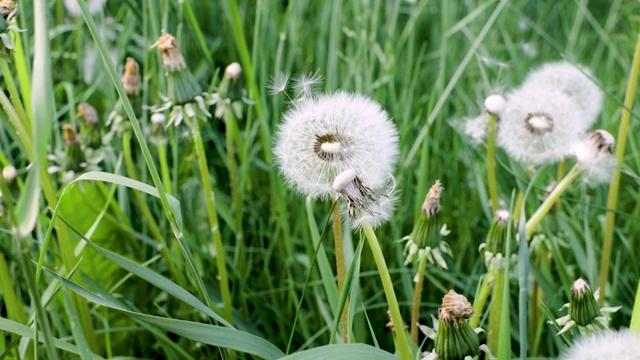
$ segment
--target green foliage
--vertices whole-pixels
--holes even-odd
[[[443,255],[449,269],[427,266],[419,322],[431,324],[444,294],[452,288],[472,301],[483,291],[487,306],[473,319],[486,329],[491,309],[500,328],[497,356],[556,357],[577,333],[561,338],[547,320],[559,317],[573,281],[581,276],[597,287],[608,187],[571,183],[534,230],[510,228],[509,250],[519,262],[510,264],[495,292],[487,288],[485,260],[477,248],[486,238],[494,216],[487,174],[486,143],[475,144],[461,133],[459,123],[480,114],[485,96],[506,93],[520,85],[529,70],[546,62],[562,59],[588,67],[605,95],[604,108],[595,125],[616,135],[640,20],[640,3],[633,1],[428,1],[340,0],[322,1],[172,0],[110,1],[92,17],[75,16],[59,1],[20,0],[15,24],[27,32],[11,33],[15,50],[8,61],[0,59],[3,76],[0,94],[0,164],[18,168],[15,215],[0,219],[0,245],[3,286],[16,290],[0,296],[0,354],[18,358],[280,358],[394,358],[394,334],[388,329],[387,300],[372,254],[362,236],[344,227],[348,293],[340,294],[336,288],[329,201],[307,199],[287,188],[272,158],[273,135],[290,101],[284,94],[269,95],[268,84],[277,73],[316,73],[325,76],[319,92],[341,89],[370,95],[389,112],[400,133],[400,154],[395,176],[399,198],[393,218],[376,232],[404,321],[410,319],[415,266],[404,266],[403,245],[398,240],[411,233],[424,196],[437,178],[444,186],[438,221],[452,231],[446,238],[453,256]],[[175,36],[198,87],[215,94],[226,66],[235,61],[243,66],[241,111],[227,111],[202,123],[199,129],[206,162],[200,162],[187,124],[165,129],[166,143],[152,141],[150,107],[161,105],[169,89],[159,52],[151,47],[164,29]],[[623,305],[610,324],[614,328],[639,326],[640,228],[640,155],[638,110],[632,107],[620,181],[608,285],[601,296],[608,305]],[[116,107],[129,117],[131,148],[124,147],[120,133],[104,138],[102,147],[83,154],[99,171],[49,174],[47,155],[64,154],[63,124],[79,127],[75,107],[82,101],[96,107],[101,126]],[[524,219],[512,219],[523,227],[545,199],[547,185],[558,180],[558,165],[547,165],[530,178],[530,169],[510,159],[502,149],[495,148],[495,186],[500,206],[508,209],[512,198],[530,188],[522,207]],[[126,57],[134,57],[141,66],[141,105],[129,103],[119,80]],[[347,308],[350,344],[339,344],[339,309]],[[224,255],[231,307],[225,310],[219,263]],[[207,208],[214,201],[219,222],[213,230]],[[434,344],[420,336],[418,347],[432,351]],[[133,161],[133,171],[124,167],[124,150]],[[205,198],[203,181],[212,188],[212,198]],[[199,176],[202,164],[208,164],[208,173]],[[217,231],[222,247],[213,246]],[[212,115],[218,105],[207,104]],[[156,166],[164,171],[161,182]]]

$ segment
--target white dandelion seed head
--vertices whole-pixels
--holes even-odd
[[[576,158],[583,170],[583,180],[587,183],[599,183],[608,182],[616,165],[616,160],[613,154],[613,147],[615,144],[615,139],[610,133],[604,130],[596,130],[585,135],[583,139],[574,144],[572,149],[572,153]]]
[[[287,73],[279,72],[274,76],[270,79],[267,85],[268,93],[270,95],[275,95],[285,91],[288,85],[290,75]]]
[[[640,334],[635,334],[627,329],[617,331],[603,331],[594,333],[588,336],[582,337],[573,344],[561,357],[562,360],[619,360],[623,359],[628,360],[636,360],[640,359]]]
[[[559,161],[571,151],[571,145],[579,140],[586,129],[583,119],[583,113],[574,100],[557,88],[537,86],[527,86],[514,91],[508,96],[506,107],[500,114],[497,132],[497,142],[502,147],[513,157],[519,161],[537,164]]]
[[[274,153],[281,172],[289,184],[300,193],[318,198],[330,197],[334,192],[334,180],[343,171],[351,169],[357,174],[361,182],[371,189],[379,189],[384,185],[392,172],[398,153],[398,132],[385,111],[374,101],[364,96],[340,91],[335,93],[317,96],[300,102],[283,116],[283,121],[278,128]]]
[[[542,86],[556,88],[574,100],[583,111],[583,115],[581,119],[583,129],[587,129],[593,125],[602,109],[603,101],[603,94],[601,90],[590,78],[592,75],[588,69],[580,66],[575,66],[568,62],[564,61],[560,61],[546,64],[539,68],[529,73],[522,87],[538,87]]]
[[[358,209],[356,213],[351,218],[352,227],[355,229],[360,230],[365,223],[368,223],[374,229],[380,226],[391,218],[396,203],[398,199],[396,193],[390,188],[376,190],[372,196],[363,208]]]
[[[300,99],[307,99],[313,97],[314,93],[316,92],[317,88],[323,79],[318,70],[314,73],[300,74],[295,77],[293,81],[293,86],[295,94],[295,98]]]
[[[506,101],[503,96],[495,94],[487,97],[484,102],[485,109],[490,113],[495,114],[499,114],[506,106]]]
[[[354,181],[357,175],[356,171],[353,169],[349,169],[342,172],[334,179],[333,186],[333,191],[339,192],[345,189],[348,185],[350,183]]]

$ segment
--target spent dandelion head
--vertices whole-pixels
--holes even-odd
[[[171,109],[167,126],[173,125],[178,126],[186,119],[202,119],[212,117],[207,108],[213,95],[202,91],[202,89],[193,75],[187,67],[185,60],[180,51],[176,38],[164,31],[163,31],[160,37],[152,47],[157,47],[161,53],[165,70],[167,77],[167,97],[164,105],[152,108],[153,112],[163,112],[166,110]]]
[[[572,149],[572,153],[576,158],[579,165],[582,169],[582,173],[583,181],[591,184],[608,182],[616,166],[616,160],[613,154],[613,148],[615,144],[615,139],[610,133],[604,130],[596,130],[585,135],[582,140],[576,143]]]
[[[594,81],[591,80],[592,74],[587,68],[580,66],[576,66],[566,61],[559,61],[545,64],[539,68],[529,73],[522,87],[548,87],[557,89],[570,98],[574,100],[582,112],[581,125],[584,129],[591,127],[597,118],[602,109],[603,97],[603,93]]]
[[[443,269],[447,269],[447,265],[442,253],[451,255],[451,251],[446,242],[440,240],[442,235],[439,215],[441,194],[444,189],[439,179],[434,184],[430,188],[425,198],[421,207],[421,212],[411,234],[402,239],[407,241],[404,248],[405,260],[405,265],[417,261],[424,259],[433,264],[436,264]]]
[[[127,57],[126,62],[124,68],[124,73],[121,79],[123,85],[126,93],[130,96],[135,96],[139,95],[141,86],[141,82],[140,69],[139,65],[135,59],[131,57]]]
[[[305,100],[285,113],[277,131],[274,151],[278,165],[288,184],[301,193],[316,198],[327,198],[336,195],[333,187],[334,181],[338,175],[347,170],[353,170],[361,183],[370,189],[381,189],[385,187],[392,172],[398,153],[398,132],[385,111],[374,101],[364,96],[340,91],[335,93],[316,96]]]
[[[80,134],[83,144],[87,147],[93,149],[99,148],[102,144],[102,138],[100,130],[100,123],[96,109],[87,103],[81,103],[78,107],[78,111],[76,116],[82,119],[80,126]]]
[[[530,86],[518,89],[509,94],[505,108],[500,113],[500,121],[498,122],[497,137],[498,144],[502,147],[514,158],[520,161],[535,164],[554,162],[563,159],[570,151],[571,144],[575,143],[582,135],[586,129],[585,125],[582,119],[583,113],[574,100],[560,90],[552,87]]]
[[[586,281],[580,278],[572,284],[570,302],[562,307],[568,309],[569,314],[555,320],[557,324],[564,327],[557,333],[560,335],[566,332],[575,326],[582,332],[589,332],[600,329],[608,329],[609,313],[615,312],[622,307],[607,307],[599,308],[597,304],[598,294],[596,289],[595,295]]]

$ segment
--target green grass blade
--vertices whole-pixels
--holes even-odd
[[[71,322],[71,329],[79,351],[79,354],[82,360],[89,360],[93,358],[93,354],[91,352],[83,331],[76,311],[73,303],[67,291],[63,291],[63,295],[65,302],[65,307],[68,316]]]
[[[69,289],[88,300],[102,306],[122,312],[134,318],[141,320],[178,335],[192,340],[206,344],[234,350],[258,356],[265,359],[276,359],[285,356],[283,352],[269,342],[259,337],[252,334],[234,329],[213,325],[205,324],[189,321],[166,318],[131,311],[120,306],[95,294],[67,279],[60,276],[45,268],[46,271],[55,277]]]
[[[283,357],[282,360],[304,360],[321,359],[344,360],[364,359],[389,360],[397,360],[396,356],[373,346],[364,344],[333,344],[318,347],[293,354]]]
[[[18,200],[16,207],[16,227],[17,235],[21,238],[27,235],[32,231],[36,224],[37,218],[39,211],[40,192],[39,177],[39,169],[34,167],[28,175],[23,189]]]

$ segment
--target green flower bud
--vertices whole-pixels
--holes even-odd
[[[177,41],[173,36],[165,32],[163,32],[160,38],[153,46],[158,48],[162,54],[163,62],[167,76],[167,94],[170,101],[175,105],[181,105],[193,101],[195,97],[202,93],[202,89],[193,75],[188,69],[178,46]]]
[[[438,311],[439,318],[434,350],[438,359],[445,360],[456,360],[463,359],[467,356],[476,356],[480,350],[480,343],[477,335],[468,322],[469,317],[473,314],[473,310],[470,304],[465,297],[452,290],[444,296],[442,306]]]
[[[494,219],[488,234],[486,244],[487,242],[486,250],[493,254],[504,253],[504,249],[506,240],[508,223],[510,218],[510,214],[508,210],[502,209],[498,209],[495,213]]]
[[[587,282],[582,279],[578,279],[573,284],[571,288],[571,296],[569,308],[569,313],[570,317],[577,325],[584,326],[594,323],[596,318],[602,315],[598,306],[595,298]]]
[[[440,199],[443,188],[440,181],[436,180],[435,184],[430,189],[424,200],[422,207],[422,215],[419,219],[413,234],[413,241],[419,248],[423,248],[427,247],[436,248],[439,246],[439,232],[440,230],[439,221]]]

